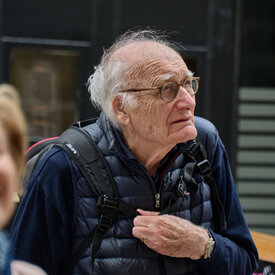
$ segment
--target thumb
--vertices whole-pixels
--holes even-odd
[[[141,214],[139,215],[146,216],[155,216],[159,215],[159,212],[149,211],[144,210],[140,209],[137,209],[137,211]]]

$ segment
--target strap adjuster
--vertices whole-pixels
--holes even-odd
[[[101,211],[105,208],[117,209],[118,201],[118,199],[116,198],[111,198],[107,197],[106,193],[105,195],[98,197],[98,200],[97,205],[101,210]]]
[[[117,208],[118,200],[116,199],[106,197],[108,196],[106,195],[103,196],[103,201],[101,207],[104,208],[106,207],[114,209]]]
[[[209,161],[206,159],[202,161],[198,163],[197,162],[197,166],[200,172],[203,176],[205,176],[210,173],[211,173],[212,170],[211,169]]]
[[[117,207],[118,203],[118,199],[114,198],[108,198],[106,194],[102,196],[101,195],[98,199],[98,203],[97,204],[99,208],[100,217],[98,225],[98,229],[102,231],[107,232],[112,225],[114,220],[116,219],[117,215],[118,208]]]
[[[102,231],[107,232],[112,225],[113,221],[113,219],[102,214],[100,217],[100,219],[98,225],[98,229]]]

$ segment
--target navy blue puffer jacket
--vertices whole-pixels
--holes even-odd
[[[116,183],[119,195],[122,200],[136,209],[139,208],[151,211],[160,211],[168,204],[171,194],[176,190],[185,162],[183,155],[177,151],[174,152],[174,159],[165,170],[160,180],[160,184],[156,186],[145,167],[140,164],[133,156],[127,156],[122,149],[115,133],[103,114],[97,123],[86,127],[85,129],[100,148],[104,155],[108,163]],[[150,249],[138,239],[134,238],[132,234],[133,220],[120,215],[114,225],[104,237],[94,263],[93,272],[91,272],[90,253],[90,247],[85,253],[76,266],[74,274],[84,275],[93,274],[146,274],[150,275],[159,274],[200,274],[196,272],[197,267],[195,262],[188,259],[178,258],[173,258],[161,255]],[[198,191],[194,194],[185,195],[174,207],[169,214],[172,214],[189,220],[196,224],[202,225],[211,226],[212,212],[212,208],[210,200],[210,191],[208,186],[203,179],[198,173],[195,177],[199,187]],[[98,222],[98,216],[96,204],[97,198],[82,176],[77,183],[79,198],[79,206],[76,229],[74,233],[74,250],[85,235],[91,232]],[[160,196],[160,205],[157,209],[155,198],[158,193]]]

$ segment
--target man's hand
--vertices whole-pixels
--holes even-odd
[[[142,216],[137,216],[134,220],[134,226],[132,230],[133,235],[138,238],[150,248],[163,255],[174,257],[187,257],[194,260],[199,259],[204,255],[206,245],[209,239],[207,231],[201,227],[194,224],[184,219],[170,215],[160,215],[156,212],[145,211],[140,209],[137,210]]]

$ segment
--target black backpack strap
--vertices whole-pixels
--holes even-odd
[[[125,203],[119,198],[114,180],[104,156],[98,147],[85,131],[80,128],[82,125],[79,124],[71,127],[62,134],[55,144],[65,150],[76,164],[94,192],[98,197],[99,222],[92,232],[89,233],[82,241],[72,256],[67,261],[64,274],[71,274],[75,265],[88,247],[91,245],[91,263],[93,268],[95,256],[100,246],[103,237],[113,224],[120,212],[129,217],[134,217],[139,214],[135,209]]]
[[[206,182],[209,186],[211,191],[211,200],[213,207],[214,226],[216,232],[223,233],[227,228],[226,217],[224,208],[219,196],[217,188],[216,182],[213,176],[211,166],[207,158],[207,154],[204,147],[199,138],[196,138],[185,152],[185,153],[189,158],[197,163],[197,167],[200,173],[203,177]]]
[[[84,176],[88,182],[94,193],[98,196],[105,194],[112,198],[117,198],[118,196],[115,184],[111,173],[104,157],[102,153],[98,147],[85,131],[78,127],[72,126],[63,133],[58,140],[55,145],[63,148],[75,162]],[[101,184],[96,184],[98,180]]]

